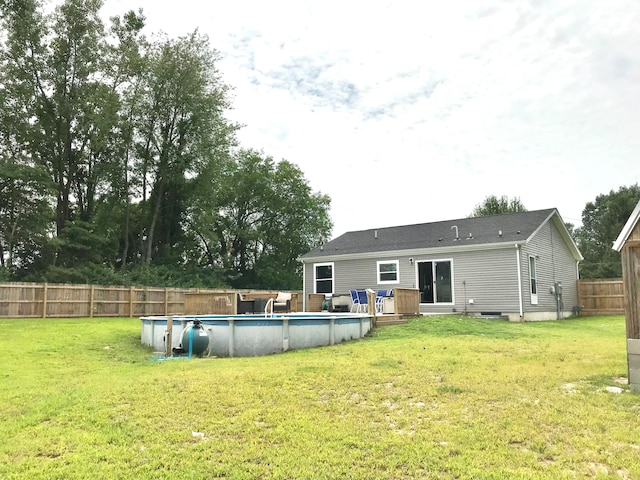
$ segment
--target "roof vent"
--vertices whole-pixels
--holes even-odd
[[[378,231],[376,230],[374,230],[374,238],[377,239],[378,237]]]
[[[451,229],[455,229],[455,236],[454,241],[461,239],[459,237],[458,226],[455,225],[451,227]]]
[[[499,237],[502,237],[503,233],[502,230],[499,230],[498,233]]]
[[[321,245],[320,248],[321,251],[325,250],[324,249],[324,245]]]
[[[473,233],[472,235],[471,231],[466,239],[468,240],[473,239]]]

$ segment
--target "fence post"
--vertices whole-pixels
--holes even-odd
[[[132,286],[130,286],[129,291],[129,317],[132,318],[133,316],[133,303],[134,291],[134,287]]]
[[[583,299],[582,284],[579,278],[576,281],[577,299],[578,305],[584,305]]]
[[[48,287],[48,283],[45,282],[43,288],[43,309],[42,318],[46,318],[47,310],[47,305]]]
[[[92,318],[93,318],[94,303],[94,292],[95,288],[94,285],[91,285],[90,288],[90,293],[89,312],[89,317]]]
[[[167,321],[166,346],[165,344],[166,353],[165,351],[167,357],[172,356],[172,340],[173,320],[173,316],[168,316]]]
[[[168,315],[168,289],[169,288],[165,287],[164,292],[164,314],[165,316]]]

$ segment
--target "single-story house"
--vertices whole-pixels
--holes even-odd
[[[375,289],[411,288],[419,291],[420,313],[466,313],[472,315],[505,316],[514,321],[546,320],[567,317],[578,309],[577,281],[579,277],[578,265],[583,258],[557,210],[556,208],[533,211],[348,232],[300,257],[304,269],[303,289],[304,299],[309,293],[344,294],[353,289]]]

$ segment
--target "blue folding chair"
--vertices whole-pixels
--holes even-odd
[[[379,289],[376,294],[375,304],[376,310],[376,312],[381,313],[382,313],[383,309],[383,304],[384,298],[390,296],[391,291],[384,289]]]
[[[359,303],[358,310],[360,312],[366,313],[368,309],[368,302],[367,291],[365,290],[357,290],[358,302]]]
[[[350,312],[358,312],[359,310],[359,299],[358,294],[356,290],[349,290],[351,296],[352,304],[350,310]]]

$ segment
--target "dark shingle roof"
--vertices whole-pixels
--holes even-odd
[[[525,242],[557,210],[549,209],[473,218],[465,218],[436,222],[365,230],[348,232],[309,252],[301,257],[301,259],[363,253],[447,247],[461,247],[488,244]],[[456,230],[455,225],[460,238],[456,239]]]

